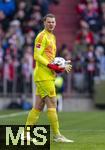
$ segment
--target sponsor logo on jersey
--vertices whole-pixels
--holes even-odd
[[[41,48],[41,44],[36,44],[36,48],[39,49]]]

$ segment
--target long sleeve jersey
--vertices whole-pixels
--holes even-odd
[[[36,65],[34,69],[34,81],[52,80],[56,79],[55,78],[55,72],[48,68],[47,65],[52,62],[53,62],[54,59],[56,55],[56,41],[55,36],[51,33],[44,29],[43,31],[38,34],[35,40],[34,51],[34,58],[36,62]]]

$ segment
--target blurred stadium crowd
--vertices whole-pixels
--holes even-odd
[[[30,93],[32,88],[31,88],[33,64],[33,49],[34,41],[35,37],[39,31],[42,27],[42,22],[41,20],[44,15],[48,13],[48,8],[51,2],[52,3],[56,4],[59,2],[56,0],[29,0],[31,1],[25,0],[27,1],[21,0],[0,0],[0,93],[6,95],[4,94],[13,93]]]
[[[33,54],[33,43],[36,35],[42,28],[42,22],[41,20],[44,15],[48,13],[50,3],[59,4],[60,0],[32,0],[28,1],[20,0],[0,0],[0,93],[4,95],[8,93],[30,93],[32,89],[31,87],[32,81]],[[72,74],[72,88],[80,92],[88,91],[91,97],[94,92],[94,76],[96,80],[100,78],[105,79],[105,0],[80,0],[76,8],[77,14],[80,18],[80,23],[77,35],[75,41],[74,45],[73,50],[68,52],[67,47],[65,44],[61,46],[62,51],[58,51],[59,56],[63,56],[67,58],[72,58],[73,69]]]
[[[71,77],[71,89],[78,92],[83,94],[84,93],[90,97],[93,98],[94,94],[94,84],[98,82],[100,80],[105,80],[105,0],[79,0],[75,9],[77,14],[79,18],[79,23],[78,28],[75,39],[74,44],[71,51],[68,49],[67,45],[63,44],[58,52],[58,56],[59,55],[66,58],[67,59],[72,59],[72,63],[73,67]]]
[[[98,1],[100,0],[80,0],[76,8],[77,13],[80,17],[80,21],[79,30],[77,34],[74,46],[73,54],[72,56],[74,60],[74,73],[76,73],[75,79],[79,78],[78,79],[79,83],[77,87],[79,87],[78,89],[83,91],[87,91],[88,92],[90,97],[93,97],[94,91],[94,82],[96,82],[100,80],[105,80],[105,2],[104,0]]]

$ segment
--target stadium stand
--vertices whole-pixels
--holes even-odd
[[[79,82],[79,80],[80,75],[83,77],[84,82],[83,89],[87,90],[91,99],[94,95],[94,83],[100,80],[104,80],[105,78],[105,45],[104,47],[105,42],[104,33],[105,29],[104,18],[105,6],[105,2],[94,0],[81,0],[78,4],[76,8],[77,12],[78,15],[79,13],[80,19],[80,25],[76,38],[73,53],[73,59],[75,60],[75,64],[74,69],[79,69],[79,71],[78,73],[74,73],[78,79]],[[80,74],[80,69],[82,73]],[[79,85],[81,83],[77,84]]]
[[[29,1],[27,0],[26,1],[22,0],[1,0],[0,3],[0,94],[3,95],[18,93],[31,93],[32,87],[31,87],[33,60],[33,43],[36,36],[39,31],[42,27],[42,18],[48,11],[49,5],[54,2],[55,5],[58,1],[48,0],[42,0],[44,1],[38,0],[34,1],[34,0]]]
[[[105,79],[105,1],[89,0],[72,1],[66,0],[35,0],[27,1],[21,0],[1,0],[0,3],[0,94],[4,95],[16,93],[31,93],[32,90],[31,85],[32,72],[33,60],[33,43],[35,38],[37,34],[42,28],[42,23],[41,18],[49,11],[56,14],[57,20],[57,27],[55,33],[57,37],[58,49],[58,55],[63,57],[67,59],[72,59],[73,70],[70,76],[63,75],[66,84],[65,87],[65,91],[68,87],[68,93],[71,88],[75,91],[81,93],[89,93],[89,97],[93,97],[94,91],[94,82],[98,81],[101,79]],[[7,12],[4,8],[9,7]]]

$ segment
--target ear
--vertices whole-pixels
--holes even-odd
[[[43,23],[45,27],[45,20]]]
[[[56,25],[56,20],[55,22],[55,27]]]

